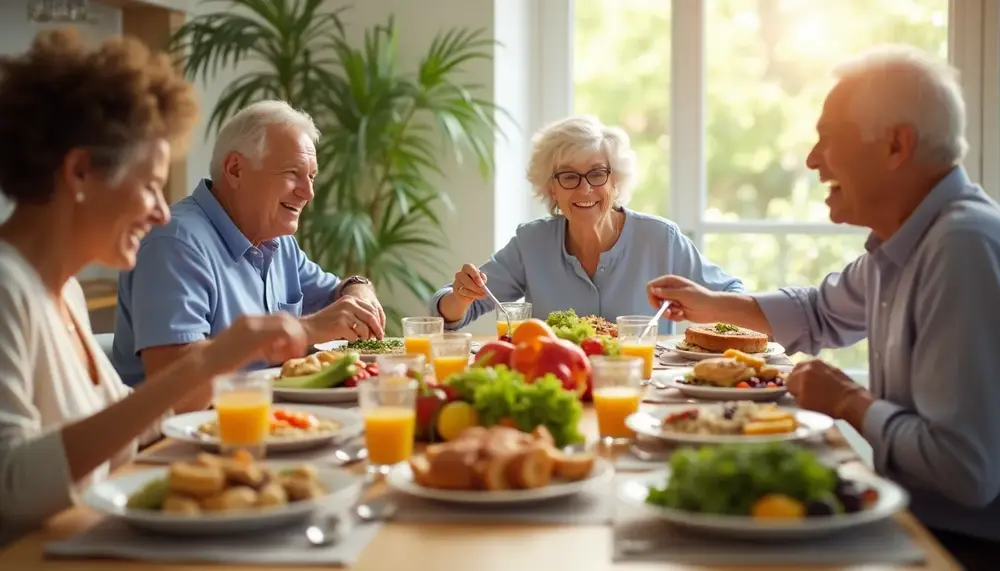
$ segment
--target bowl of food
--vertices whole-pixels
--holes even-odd
[[[775,400],[786,394],[785,380],[791,368],[768,365],[765,360],[730,348],[722,357],[711,358],[700,361],[690,368],[677,371],[666,384],[677,389],[685,396],[696,399],[717,400],[747,400],[760,401]]]
[[[386,482],[396,490],[423,498],[456,503],[481,504],[515,504],[541,501],[571,495],[611,481],[614,471],[609,463],[591,453],[561,450],[555,447],[553,437],[543,425],[530,434],[502,426],[468,428],[452,441],[427,447],[425,453],[392,467]]]
[[[834,420],[827,415],[818,412],[779,406],[775,403],[762,403],[746,400],[711,403],[662,405],[655,408],[642,410],[629,416],[626,420],[626,425],[638,434],[669,441],[691,444],[725,444],[801,440],[819,436],[834,425]]]
[[[247,456],[227,458],[201,453],[195,460],[119,475],[93,485],[81,495],[83,502],[91,508],[136,527],[155,532],[178,535],[232,534],[262,530],[304,519],[318,509],[343,509],[355,502],[361,490],[361,479],[342,470],[297,462],[258,462]]]
[[[790,443],[749,444],[682,449],[672,454],[667,470],[628,480],[619,487],[618,494],[623,501],[678,526],[697,532],[731,538],[762,540],[780,540],[817,537],[883,520],[906,508],[909,500],[908,494],[897,484],[865,471],[834,468],[822,463],[815,451]]]
[[[715,323],[711,324],[694,324],[687,327],[682,338],[667,341],[663,344],[667,349],[676,353],[686,359],[699,361],[705,359],[723,356],[727,351],[732,350],[764,359],[768,359],[785,354],[784,348],[778,343],[770,342],[764,333],[726,323]]]

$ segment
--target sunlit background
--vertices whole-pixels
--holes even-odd
[[[826,189],[803,163],[815,139],[814,126],[827,90],[832,66],[872,45],[888,42],[912,44],[947,57],[948,0],[706,0],[706,180],[704,221],[717,222],[778,221],[827,223]],[[697,168],[697,165],[670,165],[670,144],[685,144],[669,134],[671,73],[671,2],[667,0],[575,0],[574,112],[595,114],[607,123],[620,125],[630,133],[639,158],[638,186],[631,207],[671,218],[670,193],[679,192],[683,200],[697,200],[698,189],[670,189],[670,169]],[[754,234],[715,233],[704,236],[704,253],[744,281],[751,290],[769,290],[783,285],[817,285],[828,272],[837,271],[863,252],[864,235]],[[867,369],[867,344],[863,342],[851,347],[822,354],[843,368]]]

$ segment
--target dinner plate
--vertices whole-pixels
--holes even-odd
[[[806,410],[779,406],[778,410],[794,413],[799,426],[795,432],[763,435],[721,434],[692,434],[661,430],[662,419],[671,414],[692,409],[716,408],[721,405],[717,403],[698,403],[696,404],[664,404],[650,410],[642,410],[627,417],[626,424],[629,428],[639,434],[673,442],[692,444],[718,444],[753,443],[802,440],[820,435],[834,425],[834,420],[825,414]]]
[[[123,474],[95,484],[83,493],[82,500],[88,506],[113,518],[142,529],[165,534],[193,536],[235,534],[264,530],[306,519],[316,511],[320,510],[333,512],[345,509],[354,503],[361,493],[362,479],[342,470],[316,464],[318,479],[327,491],[326,495],[310,500],[298,501],[275,507],[226,512],[206,513],[195,516],[172,514],[151,510],[131,509],[127,507],[128,497],[153,480],[167,477],[169,467],[161,467]],[[280,470],[297,466],[303,462],[284,462],[266,461],[261,463],[275,470]]]
[[[783,386],[768,388],[733,388],[688,384],[683,382],[685,375],[691,373],[692,367],[669,371],[669,376],[662,374],[657,376],[668,378],[663,384],[670,388],[677,388],[685,397],[707,400],[731,401],[746,400],[759,402],[777,400],[787,393],[787,387]],[[791,366],[779,366],[778,369],[786,372],[792,370]]]
[[[357,413],[346,410],[329,407],[301,405],[285,406],[279,404],[274,407],[290,411],[312,414],[318,418],[335,422],[341,426],[337,430],[288,438],[269,437],[267,441],[267,453],[281,453],[312,449],[357,436],[363,428],[363,420]],[[217,414],[212,409],[172,416],[165,419],[161,424],[161,430],[164,436],[198,445],[208,450],[218,450],[218,437],[200,433],[197,429],[200,425],[216,420]]]
[[[722,353],[715,353],[692,351],[678,348],[676,344],[684,342],[683,337],[679,338],[666,340],[660,343],[662,347],[677,354],[681,357],[688,360],[699,361],[711,358],[722,357]],[[769,342],[764,352],[750,354],[753,356],[766,359],[770,359],[785,355],[785,348],[781,345],[775,342]]]
[[[829,535],[886,519],[903,510],[909,505],[909,494],[897,484],[871,473],[854,470],[844,476],[863,486],[872,488],[878,492],[878,499],[872,507],[863,511],[827,516],[816,516],[795,520],[763,520],[745,516],[724,515],[693,512],[649,504],[645,502],[650,486],[661,488],[669,479],[671,470],[667,469],[628,479],[620,484],[617,491],[619,497],[623,502],[639,508],[647,513],[693,532],[731,539],[763,540],[776,541],[806,539]]]
[[[481,491],[447,490],[428,488],[414,483],[412,470],[407,462],[398,463],[391,468],[386,479],[389,486],[398,491],[421,498],[452,503],[484,505],[501,505],[534,503],[572,495],[610,482],[614,475],[614,469],[608,461],[597,457],[590,476],[586,479],[572,482],[555,480],[545,487],[527,490]]]
[[[320,351],[344,351],[348,343],[346,340],[337,340],[315,345],[315,348]],[[362,361],[369,363],[375,363],[379,354],[368,354],[357,352]],[[387,337],[382,340],[388,341],[396,340],[402,343],[404,338],[396,337]]]
[[[272,393],[275,398],[287,402],[313,404],[327,404],[356,402],[358,398],[358,389],[354,387],[341,387],[325,389],[309,389],[272,387]],[[255,375],[263,375],[273,380],[279,378],[282,370],[278,367],[255,371]]]

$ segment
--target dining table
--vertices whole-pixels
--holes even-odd
[[[383,526],[350,569],[358,571],[429,569],[436,571],[522,571],[564,568],[580,571],[621,569],[639,571],[752,570],[773,571],[776,566],[710,566],[681,564],[664,561],[613,563],[613,532],[608,525],[552,525],[399,523],[390,521]],[[288,565],[176,564],[116,559],[52,559],[45,556],[44,547],[47,542],[70,537],[99,522],[103,516],[83,506],[77,506],[56,515],[42,529],[24,536],[0,550],[0,569],[12,571],[125,571],[286,571],[296,568]],[[910,512],[902,511],[893,516],[925,553],[923,565],[794,566],[803,571],[846,569],[958,571],[963,569]],[[589,403],[585,406],[579,428],[591,443],[598,440],[596,413]],[[832,446],[850,447],[837,427],[827,433],[827,441]],[[151,468],[147,463],[135,462],[118,468],[118,474]],[[367,493],[377,496],[387,491],[384,482],[369,487]],[[359,463],[346,468],[360,474],[364,473],[365,464]],[[143,452],[149,453],[170,443],[164,439]],[[491,338],[478,335],[474,340],[482,342]],[[859,460],[853,460],[862,469],[868,470]],[[643,407],[657,405],[644,402]]]

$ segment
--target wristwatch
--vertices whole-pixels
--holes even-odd
[[[349,287],[353,285],[368,285],[369,287],[373,287],[371,280],[365,277],[358,275],[353,275],[341,281],[340,287],[340,291],[343,292]]]

